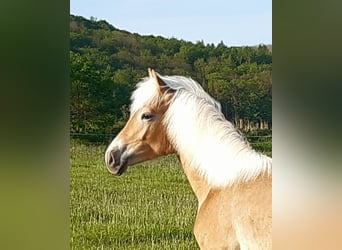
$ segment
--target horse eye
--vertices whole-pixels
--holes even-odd
[[[151,118],[155,117],[151,114],[147,113],[143,113],[141,117],[142,120],[146,120],[149,121],[153,119]]]

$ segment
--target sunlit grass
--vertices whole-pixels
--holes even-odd
[[[197,201],[176,157],[172,155],[131,167],[125,175],[118,177],[113,176],[106,170],[104,159],[105,145],[86,145],[72,140],[71,146],[70,193],[71,221],[71,249],[199,249],[192,232],[197,208]],[[267,154],[271,155],[271,141],[265,143]]]
[[[138,165],[129,169],[128,173],[120,177],[114,177],[105,169],[103,156],[105,150],[105,146],[89,146],[72,143],[71,152],[71,249],[198,249],[192,232],[197,206],[197,202],[176,158],[171,156],[162,158],[154,161]]]

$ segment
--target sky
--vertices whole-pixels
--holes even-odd
[[[260,44],[272,44],[272,0],[161,0],[70,0],[70,14],[82,16],[88,19],[93,16],[99,20],[104,20],[119,29],[142,35],[147,35],[162,36],[166,38],[175,38],[193,42],[202,41],[206,44],[213,44],[217,45],[221,41],[228,46],[252,46]]]

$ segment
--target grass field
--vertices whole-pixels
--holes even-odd
[[[176,157],[166,157],[130,168],[124,176],[114,177],[105,169],[104,160],[105,146],[83,145],[79,143],[72,143],[71,152],[71,249],[198,249],[192,231],[197,203],[185,176],[181,170]]]
[[[193,227],[197,206],[197,201],[185,176],[176,157],[172,156],[165,157],[131,167],[125,175],[120,177],[114,177],[108,172],[104,164],[105,145],[87,145],[72,140],[71,145],[70,173],[71,211],[70,219],[71,241],[71,249],[186,249],[198,249],[193,233]]]

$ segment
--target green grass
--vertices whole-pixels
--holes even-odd
[[[79,143],[72,143],[71,150],[71,249],[198,249],[196,242],[192,233],[197,206],[197,202],[185,176],[181,170],[178,160],[173,156],[166,157],[150,162],[131,167],[125,175],[120,177],[114,177],[106,169],[104,163],[105,146],[83,145]]]
[[[70,171],[71,211],[71,249],[180,249],[199,249],[192,232],[197,208],[197,201],[176,157],[172,156],[165,157],[131,167],[125,175],[118,177],[112,176],[107,170],[104,163],[104,153],[107,146],[99,145],[83,144],[72,140],[71,145],[71,167]],[[271,149],[267,141],[267,151]]]

